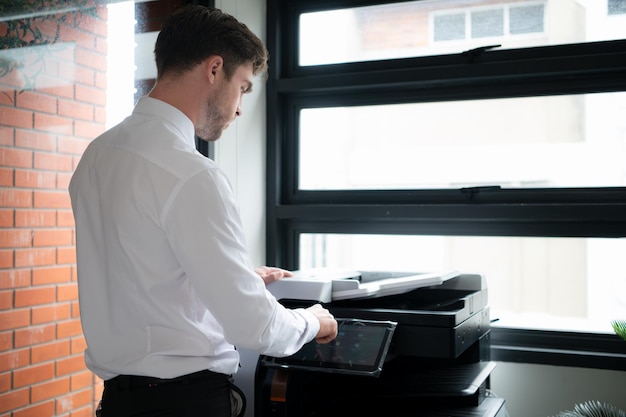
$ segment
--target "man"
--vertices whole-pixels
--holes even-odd
[[[191,5],[173,14],[164,25],[156,41],[157,82],[147,97],[141,98],[131,116],[96,139],[87,148],[69,185],[76,225],[78,281],[82,324],[87,344],[85,358],[88,368],[105,380],[101,416],[229,416],[244,413],[236,400],[242,393],[233,386],[231,377],[240,365],[236,345],[274,356],[290,355],[314,338],[323,344],[332,341],[337,333],[337,323],[329,312],[317,304],[306,309],[286,309],[266,290],[265,284],[291,274],[281,269],[265,267],[251,268],[237,206],[226,178],[214,162],[195,151],[194,133],[207,141],[215,141],[241,111],[242,97],[252,89],[253,77],[265,72],[268,54],[262,42],[244,25],[220,10]]]

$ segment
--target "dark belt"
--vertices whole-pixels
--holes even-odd
[[[166,384],[187,384],[196,383],[202,381],[210,381],[214,383],[227,383],[232,379],[229,375],[218,373],[207,370],[203,370],[195,373],[189,374],[174,378],[166,379],[145,376],[125,375],[120,375],[111,379],[104,381],[105,388],[108,389],[122,391],[131,391],[143,388],[151,388]]]

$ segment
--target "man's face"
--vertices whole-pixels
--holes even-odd
[[[243,95],[251,92],[253,75],[252,65],[242,65],[237,68],[231,79],[227,79],[223,69],[217,74],[215,86],[212,93],[207,102],[196,128],[196,134],[201,138],[207,141],[216,141],[235,118],[243,113],[241,108]]]

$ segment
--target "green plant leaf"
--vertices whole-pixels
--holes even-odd
[[[614,320],[610,322],[616,334],[622,339],[626,341],[626,320]]]
[[[555,417],[626,417],[626,413],[612,405],[598,401],[589,401],[575,405],[574,410],[569,410],[561,412]]]

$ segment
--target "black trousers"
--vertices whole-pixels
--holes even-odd
[[[245,410],[245,400],[242,391],[235,387],[230,376],[209,371],[203,371],[172,379],[162,379],[149,377],[122,375],[104,382],[104,389],[99,416],[104,417],[231,417],[235,415],[242,415]],[[238,406],[242,406],[241,411],[237,410]]]

